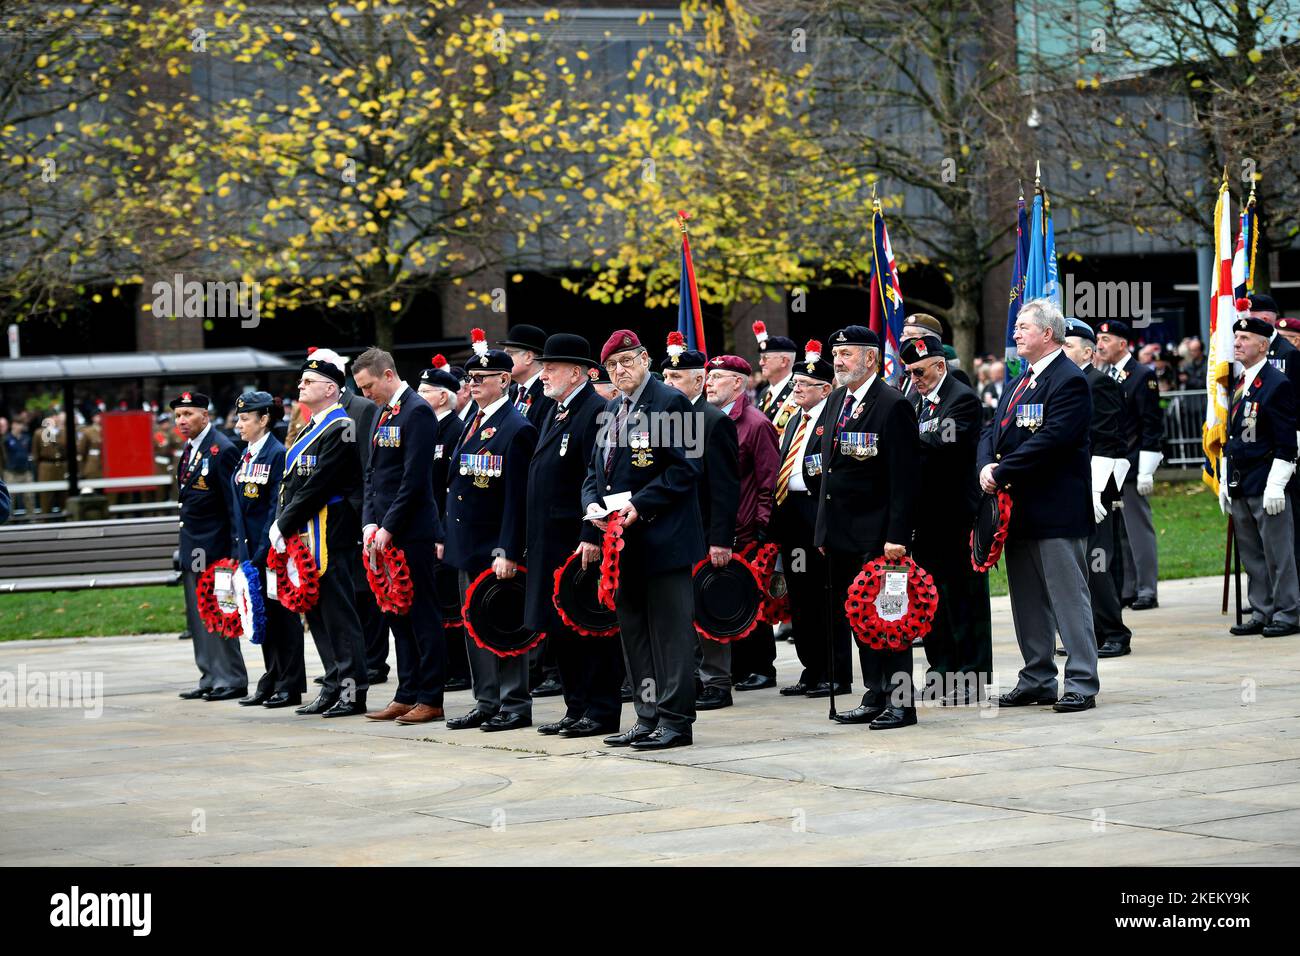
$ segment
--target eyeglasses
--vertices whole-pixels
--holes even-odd
[[[507,373],[501,372],[495,373],[468,373],[468,379],[471,384],[480,384]]]
[[[629,354],[604,363],[604,367],[611,375],[620,366],[625,369],[629,369],[633,368],[641,353],[638,352]]]
[[[314,385],[322,385],[327,384],[329,380],[323,379],[311,379],[304,377],[299,380],[297,384],[299,388]]]

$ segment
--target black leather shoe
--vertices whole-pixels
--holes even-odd
[[[552,677],[548,677],[530,692],[533,697],[544,697],[557,696],[563,694],[563,686],[559,681]]]
[[[324,676],[321,676],[313,678],[313,683],[317,685],[322,685],[324,682]]]
[[[733,702],[732,694],[717,687],[706,687],[703,692],[695,701],[696,710],[713,710],[732,706]]]
[[[203,699],[209,693],[209,689],[198,687],[178,694],[178,698],[188,700]]]
[[[1262,634],[1265,629],[1265,623],[1261,620],[1251,620],[1242,625],[1229,627],[1230,634],[1240,636]]]
[[[283,691],[279,691],[269,696],[262,704],[263,707],[272,709],[290,706],[295,706],[301,705],[302,695],[298,693],[291,693]]]
[[[205,695],[204,699],[210,701],[221,701],[241,698],[247,695],[247,686],[226,688],[222,687],[212,689]]]
[[[501,712],[480,724],[479,730],[487,732],[493,732],[515,730],[525,728],[532,725],[531,717],[522,714]]]
[[[373,685],[386,683],[389,678],[389,670],[386,669],[382,670],[372,670],[367,672],[368,684]]]
[[[1055,650],[1055,655],[1061,657],[1067,656],[1066,650],[1062,647],[1058,646]]]
[[[240,706],[256,706],[264,703],[269,695],[262,692],[256,692],[239,700]]]
[[[831,694],[831,688],[829,683],[823,681],[807,691],[806,696],[810,698],[828,698]],[[836,683],[834,691],[837,696],[841,696],[848,695],[851,691],[851,685],[844,683]]]
[[[1120,602],[1122,608],[1131,608],[1137,598],[1133,597],[1122,597]]]
[[[894,729],[914,725],[918,723],[915,708],[905,708],[887,707],[877,718],[870,723],[869,730],[881,730]]]
[[[294,712],[300,715],[316,715],[321,714],[328,710],[336,704],[339,698],[336,694],[329,694],[322,692],[311,703],[297,708]]]
[[[630,746],[635,750],[655,750],[692,745],[693,740],[691,735],[666,728],[659,727],[647,737],[632,742]]]
[[[537,733],[545,735],[556,735],[578,723],[579,718],[574,718],[566,715],[559,721],[538,726]]]
[[[331,707],[322,713],[322,717],[327,718],[342,717],[364,715],[367,709],[366,702],[366,696],[365,692],[359,692],[355,700],[350,701],[341,698]]]
[[[1052,704],[1058,703],[1055,695],[1035,695],[1015,687],[1012,691],[993,699],[994,704],[999,707],[1013,707]]]
[[[1110,658],[1128,655],[1131,653],[1131,647],[1126,643],[1118,641],[1106,641],[1098,648],[1097,655],[1100,658]]]
[[[622,734],[611,735],[604,738],[603,743],[610,746],[619,747],[628,746],[637,741],[647,738],[654,732],[655,728],[637,723],[630,730]]]
[[[1095,707],[1095,697],[1082,695],[1074,692],[1069,692],[1062,696],[1053,706],[1053,710],[1057,712],[1078,712],[1087,710]]]
[[[560,732],[560,736],[567,738],[578,738],[594,736],[608,733],[612,730],[617,730],[617,725],[601,724],[589,718],[583,717]]]
[[[850,710],[836,713],[834,720],[843,724],[856,724],[871,723],[886,709],[882,706],[878,707],[869,707],[865,705],[860,705]]]
[[[791,685],[780,689],[779,694],[786,697],[806,695],[811,688],[801,681]]]
[[[751,674],[742,681],[733,685],[733,689],[737,691],[747,691],[771,688],[776,686],[776,682],[775,677],[771,677],[755,674]]]
[[[461,691],[471,689],[472,685],[471,679],[463,678],[453,678],[446,681],[444,685],[445,692]]]
[[[1300,633],[1300,625],[1281,623],[1267,624],[1262,631],[1262,635],[1267,638],[1286,636]]]
[[[1158,608],[1158,600],[1154,598],[1149,598],[1139,597],[1134,600],[1129,609],[1135,611],[1141,611],[1151,609]]]
[[[468,729],[479,727],[494,716],[478,709],[474,709],[463,716],[446,720],[446,727],[451,730]]]

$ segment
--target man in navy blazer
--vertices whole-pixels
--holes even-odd
[[[398,376],[392,354],[372,347],[353,361],[353,377],[363,394],[380,408],[369,443],[364,470],[364,490],[362,524],[363,561],[376,562],[392,547],[403,550],[413,587],[412,606],[407,614],[385,613],[385,618],[395,637],[399,678],[393,701],[382,710],[365,714],[371,720],[393,720],[404,725],[428,723],[443,718],[443,697],[446,668],[446,651],[434,582],[436,543],[442,538],[440,517],[433,493],[432,476],[437,426],[434,410]]]
[[[512,360],[504,351],[487,349],[482,329],[473,330],[476,352],[468,361],[467,372],[477,409],[453,453],[448,489],[444,559],[459,570],[462,602],[472,582],[490,568],[499,580],[515,577],[525,551],[527,485],[529,464],[537,442],[537,431],[511,403],[508,390]],[[467,647],[476,707],[464,716],[447,719],[448,730],[478,727],[488,733],[530,727],[532,700],[529,692],[527,655],[500,657],[468,640]]]
[[[1016,635],[1025,663],[1015,688],[997,699],[1000,707],[1051,703],[1058,712],[1074,712],[1094,708],[1099,685],[1085,546],[1093,525],[1089,431],[1092,415],[1090,388],[1084,374],[1063,351],[1066,323],[1060,309],[1048,299],[1033,299],[1023,305],[1016,319],[1015,340],[1025,370],[1006,385],[994,416],[983,428],[977,461],[982,491],[991,494],[1005,489],[1013,500],[1004,554]],[[1058,701],[1054,635],[1058,628],[1067,654],[1064,694]]]
[[[178,465],[177,477],[180,503],[180,559],[184,586],[193,593],[199,576],[213,562],[233,556],[234,546],[231,517],[232,478],[239,456],[234,444],[209,422],[209,397],[197,392],[185,392],[170,402],[178,428],[187,440]],[[198,688],[180,693],[182,699],[226,700],[243,697],[247,692],[247,675],[240,644],[208,631],[195,608],[188,608],[195,661],[201,674]]]
[[[630,492],[632,501],[620,509],[625,520],[616,605],[637,720],[627,733],[604,738],[606,745],[651,750],[690,745],[695,714],[694,668],[696,645],[692,568],[707,554],[696,489],[703,475],[702,420],[684,395],[650,375],[648,353],[631,330],[618,330],[605,342],[600,359],[620,392],[605,409],[602,432],[591,460],[583,490],[583,504],[589,514],[602,507],[606,496]],[[583,541],[584,565],[600,561],[600,546]],[[593,523],[604,531],[606,522],[597,518]]]

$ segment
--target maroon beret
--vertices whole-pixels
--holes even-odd
[[[641,344],[636,334],[630,330],[622,329],[614,332],[607,340],[601,350],[601,360],[602,365],[613,355],[619,352],[640,347]]]
[[[747,376],[752,375],[752,369],[749,363],[741,357],[734,355],[720,355],[709,359],[706,367],[710,370],[718,369],[736,373]]]
[[[1276,326],[1277,329],[1285,331],[1300,332],[1300,319],[1283,317],[1278,319]]]

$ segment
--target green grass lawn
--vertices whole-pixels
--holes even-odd
[[[0,641],[38,638],[176,632],[184,629],[184,599],[180,587],[150,587],[91,591],[0,595]],[[1159,538],[1160,578],[1181,578],[1220,574],[1222,567],[1226,520],[1219,512],[1216,497],[1200,482],[1158,483],[1153,498],[1153,512]],[[1000,566],[989,573],[992,594],[1007,594],[1005,570]]]

